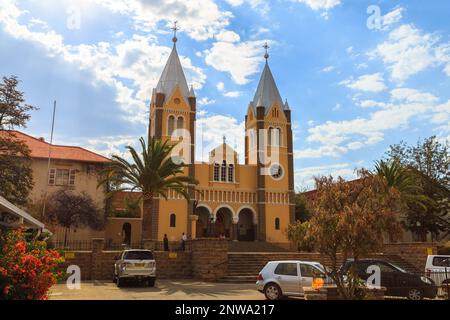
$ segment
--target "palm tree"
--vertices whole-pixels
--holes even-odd
[[[413,171],[402,165],[400,161],[396,160],[386,161],[383,160],[375,162],[375,170],[377,174],[385,178],[388,187],[392,187],[397,189],[403,196],[411,195],[412,194],[416,194],[422,190],[420,183]]]
[[[112,163],[101,172],[102,178],[98,186],[106,184],[116,186],[113,191],[108,193],[109,198],[114,193],[120,191],[142,191],[143,206],[142,239],[150,239],[155,240],[157,236],[152,230],[152,224],[157,223],[153,213],[153,198],[159,196],[167,200],[169,190],[172,190],[181,195],[189,202],[190,198],[189,191],[194,189],[197,182],[193,177],[183,175],[183,169],[187,166],[179,161],[172,161],[171,153],[175,145],[153,138],[149,138],[148,147],[141,136],[140,141],[142,152],[138,153],[132,146],[126,146],[132,158],[132,163],[117,155],[112,156]]]
[[[412,212],[425,212],[430,204],[431,199],[424,194],[421,179],[417,171],[413,168],[407,167],[401,164],[399,160],[393,159],[395,160],[386,161],[382,160],[375,163],[375,169],[376,173],[385,179],[388,187],[396,189],[399,193],[404,204],[405,216],[408,222],[410,229],[412,224],[416,225],[416,221],[411,222]]]

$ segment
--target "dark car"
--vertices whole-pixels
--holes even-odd
[[[372,259],[363,259],[356,262],[352,259],[348,259],[342,266],[340,270],[341,274],[347,274],[352,266],[356,267],[356,271],[359,278],[365,281],[370,277],[372,273],[367,271],[370,266],[376,266],[380,268],[380,278],[381,286],[386,288],[385,296],[390,296],[405,297],[411,300],[421,300],[424,298],[428,298],[432,299],[436,297],[437,293],[437,288],[433,280],[425,276],[408,272],[393,264],[382,260]]]

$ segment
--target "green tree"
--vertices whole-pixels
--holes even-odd
[[[25,103],[24,93],[17,89],[19,82],[16,76],[3,77],[3,81],[0,85],[0,195],[17,205],[27,205],[29,194],[33,186],[33,182],[31,166],[30,151],[26,145],[22,141],[17,138],[13,130],[19,127],[26,127],[26,124],[30,118],[29,112],[38,108]]]
[[[60,225],[65,228],[64,243],[65,248],[67,245],[67,241],[68,231],[72,228],[76,228],[89,227],[95,230],[101,230],[104,225],[104,221],[101,209],[96,205],[91,197],[87,193],[76,194],[68,190],[61,189],[52,194],[47,200],[45,220]]]
[[[345,277],[339,271],[341,260],[351,257],[357,260],[380,249],[383,243],[383,237],[386,232],[395,238],[401,228],[397,218],[401,205],[400,195],[395,189],[389,188],[383,178],[363,170],[359,171],[359,180],[348,182],[341,178],[325,177],[316,178],[315,182],[317,191],[313,200],[308,203],[309,209],[314,213],[309,223],[307,232],[296,240],[306,243],[312,242],[320,253],[331,261],[327,274],[331,277],[336,285],[341,296],[345,299],[354,299],[360,297],[361,282],[352,272]]]
[[[152,226],[157,223],[153,209],[153,199],[159,195],[166,200],[170,189],[183,196],[186,200],[190,201],[190,195],[189,191],[194,189],[197,182],[193,177],[182,175],[186,165],[178,161],[173,161],[171,155],[175,145],[151,137],[147,147],[143,138],[140,138],[141,152],[139,153],[131,146],[127,147],[132,159],[131,163],[120,156],[114,155],[112,158],[112,163],[106,168],[101,173],[103,177],[98,185],[111,184],[118,186],[111,192],[124,191],[142,191],[143,210],[142,240],[149,238],[155,240],[157,235],[152,233]]]
[[[446,237],[450,232],[450,160],[449,147],[448,143],[442,143],[434,136],[423,140],[419,140],[416,145],[409,145],[404,142],[391,146],[386,154],[389,161],[397,161],[409,172],[415,177],[417,187],[420,188],[419,195],[419,201],[408,203],[406,218],[407,228],[417,233],[423,241],[426,240],[426,235],[429,232],[438,237]]]
[[[388,159],[391,160],[395,159],[405,166],[409,166],[414,168],[424,175],[434,180],[443,186],[450,187],[450,148],[448,143],[440,143],[436,136],[433,136],[424,140],[420,140],[414,145],[409,145],[403,141],[395,145],[391,145],[389,149],[386,153]]]
[[[308,211],[307,206],[307,202],[306,198],[304,194],[298,191],[295,195],[295,217],[297,221],[305,222],[311,218],[311,213]]]

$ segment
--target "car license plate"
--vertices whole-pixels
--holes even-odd
[[[144,263],[135,263],[135,267],[144,267]]]

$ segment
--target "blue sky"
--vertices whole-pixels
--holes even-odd
[[[249,102],[253,97],[264,62],[262,45],[267,41],[271,45],[269,62],[283,99],[288,99],[293,115],[295,142],[295,175],[297,189],[311,188],[313,175],[332,174],[352,178],[356,167],[373,167],[373,161],[382,157],[389,145],[403,140],[410,143],[435,134],[443,142],[450,141],[450,21],[448,17],[450,2],[445,0],[422,1],[348,0],[191,0],[71,0],[36,0],[23,1],[1,0],[0,8],[0,76],[15,74],[22,80],[21,88],[26,94],[27,102],[41,108],[35,111],[25,133],[49,138],[52,104],[57,99],[55,143],[80,145],[106,155],[123,153],[125,145],[136,143],[138,137],[146,135],[149,99],[172,47],[170,26],[175,19],[179,21],[178,49],[189,83],[195,86],[199,107],[197,122],[197,159],[202,159],[226,133],[228,142],[242,154],[244,132],[243,121]]]

